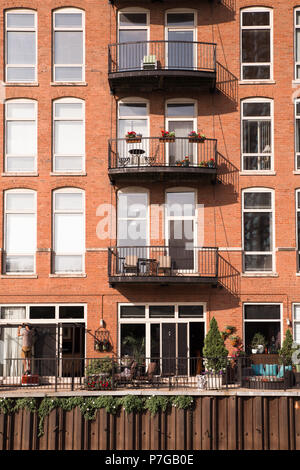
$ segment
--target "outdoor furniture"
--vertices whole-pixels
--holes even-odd
[[[144,56],[142,62],[142,69],[146,70],[150,70],[157,69],[157,63],[156,56],[154,55],[147,55],[149,56]]]
[[[139,258],[138,261],[138,271],[139,275],[143,275],[147,276],[152,275],[158,275],[158,263],[156,259],[148,258]]]
[[[154,380],[154,376],[157,366],[156,362],[150,362],[147,368],[146,374],[144,375],[137,375],[135,381],[134,379],[135,386],[140,386],[149,385],[153,384]],[[157,381],[157,385],[159,385],[159,381]]]
[[[164,273],[167,271],[171,277],[172,273],[172,263],[171,256],[162,255],[158,257],[158,272],[162,271]]]
[[[137,367],[138,365],[136,361],[133,361],[129,369],[126,365],[120,373],[116,373],[114,376],[114,382],[116,386],[130,384],[132,384],[137,372]]]
[[[126,273],[135,274],[137,275],[138,273],[138,257],[135,255],[127,255],[129,256],[125,256],[125,259],[123,263],[123,271],[126,275]]]
[[[140,166],[141,162],[141,157],[145,154],[145,150],[140,148],[133,148],[128,151],[132,157],[131,158],[131,164],[134,166]]]

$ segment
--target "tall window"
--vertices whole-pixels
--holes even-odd
[[[295,10],[295,78],[296,80],[300,79],[300,10],[299,8]]]
[[[119,191],[118,196],[118,246],[132,246],[134,247],[147,245],[148,233],[148,193],[142,190],[129,188],[130,189]]]
[[[174,143],[168,144],[167,155],[170,165],[174,165],[178,161],[182,161],[187,156],[189,156],[191,160],[196,159],[196,152],[195,145],[189,143],[187,138],[190,131],[197,130],[197,114],[196,105],[193,101],[185,100],[172,101],[167,101],[166,110],[166,127],[168,131],[174,131],[177,138],[186,138],[184,139],[177,139]]]
[[[273,140],[272,142],[273,126],[272,118],[273,112],[273,104],[272,100],[254,98],[243,101],[242,106],[242,166],[243,170],[273,170]]]
[[[296,195],[296,206],[297,224],[297,238],[298,256],[298,264],[297,269],[299,273],[300,271],[300,190],[297,190]]]
[[[36,25],[36,13],[31,10],[10,10],[6,12],[6,82],[33,82],[37,80],[36,68],[37,62]]]
[[[294,341],[298,344],[300,344],[300,305],[298,304],[296,305],[294,305],[293,316],[293,325],[294,337]]]
[[[79,82],[84,81],[84,12],[79,9],[66,9],[58,10],[54,12],[53,26],[54,28],[54,81],[63,82]]]
[[[37,149],[37,104],[35,101],[23,99],[6,101],[5,108],[6,129],[5,136],[5,172],[31,172],[36,171]]]
[[[300,100],[296,100],[295,103],[295,147],[296,145],[295,154],[295,161],[296,169],[300,171]]]
[[[274,246],[273,223],[274,225],[273,208],[274,204],[273,199],[273,191],[261,188],[257,188],[243,191],[243,228],[244,260],[243,267],[245,272],[267,272],[273,270],[273,259]]]
[[[141,69],[143,58],[147,53],[148,47],[146,41],[148,41],[149,19],[149,15],[146,10],[140,11],[135,11],[129,8],[128,11],[123,11],[119,12],[119,52],[118,50],[119,58],[119,71],[134,70]]]
[[[251,343],[255,335],[258,333],[263,336],[265,340],[264,349],[269,353],[278,353],[281,343],[281,319],[282,315],[281,310],[282,309],[280,304],[244,304],[244,338],[245,350],[249,355],[252,352]]]
[[[192,69],[197,66],[196,62],[197,58],[196,50],[193,42],[196,41],[195,16],[194,12],[180,12],[175,10],[166,13],[166,30],[167,52],[168,68],[173,69]]]
[[[54,191],[53,195],[54,198],[53,203],[54,218],[53,223],[54,231],[53,238],[54,248],[53,271],[56,273],[82,273],[84,269],[85,235],[84,200],[84,191],[74,188],[66,188]]]
[[[134,98],[119,102],[118,111],[118,139],[124,139],[127,133],[133,131],[143,136],[143,138],[138,146],[139,151],[142,154],[136,154],[136,144],[127,143],[123,140],[118,141],[118,152],[121,158],[124,157],[130,158],[128,164],[134,166],[139,165],[142,161],[141,155],[145,154],[147,156],[149,144],[148,140],[144,138],[149,136],[149,128],[148,105],[145,101],[137,98]]]
[[[244,9],[241,13],[241,71],[241,76],[242,80],[268,80],[272,79],[272,9],[262,8],[252,8]]]
[[[53,151],[54,149],[53,164],[53,170],[56,172],[79,172],[84,171],[85,163],[84,159],[85,151],[85,136],[84,113],[84,102],[78,99],[65,98],[53,102],[53,115],[54,123],[53,128],[54,140]]]
[[[34,191],[22,189],[7,190],[4,194],[4,212],[5,216],[4,225],[4,249],[5,251],[3,271],[8,274],[35,273],[36,235],[36,194]]]

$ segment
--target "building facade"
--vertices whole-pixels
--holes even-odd
[[[300,265],[299,261],[300,193],[300,58],[300,4],[295,0],[234,0],[172,1],[74,0],[71,5],[61,0],[4,0],[0,10],[3,44],[0,50],[1,71],[1,147],[3,151],[1,179],[2,216],[0,221],[2,264],[0,286],[2,376],[15,373],[5,360],[21,356],[16,327],[23,322],[34,325],[39,335],[34,347],[35,357],[96,357],[132,354],[133,343],[145,357],[199,357],[211,317],[215,317],[221,330],[232,324],[248,352],[255,332],[265,335],[267,352],[274,352],[281,345],[287,327],[292,329],[295,341],[300,342]]]

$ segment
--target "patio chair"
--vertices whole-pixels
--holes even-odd
[[[114,381],[117,386],[119,385],[126,384],[131,384],[135,378],[136,376],[137,371],[137,367],[138,365],[136,361],[133,361],[130,366],[129,373],[125,370],[121,372],[114,375]]]
[[[135,385],[137,386],[141,386],[153,384],[154,379],[154,375],[157,367],[157,363],[155,362],[150,362],[148,366],[147,371],[145,375],[138,375],[134,381]]]
[[[158,272],[162,271],[165,275],[166,270],[167,272],[168,270],[170,277],[172,273],[172,263],[171,256],[161,255],[158,258]]]
[[[157,63],[156,56],[154,55],[147,55],[149,56],[144,56],[142,62],[142,69],[147,70],[152,70],[157,69]]]
[[[124,257],[126,258],[125,259],[123,263],[123,273],[128,274],[138,274],[138,257],[135,255],[129,255]]]

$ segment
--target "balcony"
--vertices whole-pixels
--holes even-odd
[[[218,249],[211,247],[198,247],[188,249],[184,246],[157,246],[129,247],[129,246],[109,248],[108,253],[108,270],[109,282],[111,287],[122,284],[151,284],[160,285],[183,284],[210,284],[214,286],[218,285]]]
[[[186,137],[177,137],[173,139],[154,137],[142,137],[135,139],[113,139],[109,141],[108,170],[109,176],[112,183],[132,182],[138,177],[139,181],[156,181],[180,179],[184,178],[185,181],[209,181],[214,183],[216,179],[217,169],[217,139],[206,139],[204,140]]]
[[[176,90],[189,89],[214,89],[216,81],[216,44],[212,43],[177,41],[148,41],[121,43],[109,45],[108,58],[108,78],[112,93],[139,91],[169,90],[171,88]]]

